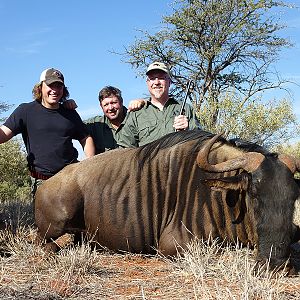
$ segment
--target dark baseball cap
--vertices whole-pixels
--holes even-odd
[[[55,82],[60,82],[64,84],[64,77],[62,73],[58,70],[53,68],[48,68],[41,73],[40,78],[40,82],[44,82],[43,81],[48,85],[49,85]]]

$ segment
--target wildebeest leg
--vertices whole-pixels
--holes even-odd
[[[182,253],[186,244],[192,239],[192,234],[185,228],[179,228],[176,226],[172,226],[172,224],[169,224],[163,231],[159,239],[158,244],[158,250],[162,255],[169,256],[174,256],[178,255]]]
[[[77,233],[84,229],[83,208],[83,199],[81,195],[81,191],[77,188],[76,182],[71,185],[68,181],[62,184],[63,180],[58,175],[56,178],[52,178],[47,181],[37,190],[35,206],[35,217],[36,223],[40,237],[51,243],[46,247],[52,248],[56,248],[64,245],[70,238],[64,238],[58,239],[66,233],[72,234],[73,233]]]
[[[45,248],[50,251],[56,251],[61,249],[74,242],[75,235],[80,237],[80,233],[84,230],[83,214],[83,210],[81,210],[76,212],[67,214],[62,217],[62,215],[58,213],[56,218],[51,218],[45,217],[44,221],[39,223],[38,229],[38,233],[41,238],[47,241]],[[38,211],[35,212],[38,214]]]

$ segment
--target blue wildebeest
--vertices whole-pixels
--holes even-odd
[[[55,239],[66,233],[84,230],[94,236],[94,240],[111,249],[142,253],[152,253],[157,250],[166,255],[176,255],[178,245],[183,248],[194,237],[206,239],[210,237],[231,241],[238,241],[257,248],[257,261],[264,261],[270,258],[270,265],[274,267],[281,265],[289,258],[290,248],[295,232],[293,221],[294,202],[299,195],[299,186],[293,175],[299,167],[299,162],[289,156],[269,153],[260,147],[251,151],[234,145],[222,138],[200,130],[176,132],[137,149],[114,150],[66,167],[56,175],[46,181],[37,191],[35,203],[35,216],[40,235],[48,239]]]

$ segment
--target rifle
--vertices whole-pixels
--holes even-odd
[[[179,115],[183,115],[185,114],[185,110],[184,109],[187,99],[187,98],[190,93],[190,89],[192,82],[192,80],[189,80],[188,82],[186,94],[183,102],[181,106]]]

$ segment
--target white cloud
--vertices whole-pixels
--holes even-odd
[[[49,39],[45,39],[43,35],[48,34],[53,30],[49,27],[44,27],[37,30],[32,30],[20,31],[15,35],[13,39],[7,39],[6,44],[5,51],[10,53],[22,55],[30,55],[40,53],[43,48],[47,45]]]
[[[5,51],[12,53],[24,55],[29,55],[39,53],[44,45],[47,43],[43,42],[34,42],[26,45],[26,44],[19,46],[10,47],[6,47]]]

